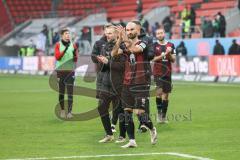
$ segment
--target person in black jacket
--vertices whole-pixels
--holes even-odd
[[[106,28],[105,33],[107,39],[107,43],[105,45],[102,50],[101,55],[97,56],[96,57],[99,63],[103,64],[102,65],[99,72],[101,72],[102,76],[101,91],[99,94],[99,102],[98,109],[104,129],[106,133],[105,137],[99,141],[99,143],[103,143],[110,142],[114,140],[113,132],[112,131],[110,119],[109,115],[109,111],[110,103],[114,101],[117,103],[113,106],[113,110],[118,110],[117,117],[122,112],[123,114],[123,109],[121,108],[120,101],[119,97],[120,97],[121,90],[123,78],[124,69],[125,65],[125,57],[122,55],[112,55],[112,50],[115,45],[117,37],[117,32],[115,26],[110,26]],[[125,141],[125,133],[126,133],[124,124],[125,124],[123,120],[121,120],[120,122],[119,120],[120,131],[120,135],[119,139],[115,142],[119,143]]]
[[[216,43],[214,47],[213,55],[224,55],[225,53],[224,47],[223,47],[219,41],[220,40],[216,40]]]
[[[196,21],[196,16],[195,9],[192,7],[191,6],[190,14],[191,28],[191,32],[193,33],[195,29]]]
[[[92,58],[93,63],[95,63],[97,75],[96,88],[97,92],[96,93],[96,98],[99,98],[99,93],[100,95],[101,90],[103,90],[102,86],[103,78],[103,73],[100,71],[105,68],[102,67],[104,67],[102,63],[100,62],[99,61],[97,57],[98,56],[102,53],[108,42],[106,35],[104,34],[101,38],[100,40],[96,41],[93,47],[91,58]],[[118,119],[118,111],[119,113],[118,107],[115,107],[116,105],[120,105],[117,100],[112,102],[114,107],[118,109],[113,110],[112,117],[112,123],[111,127],[113,132],[116,132],[115,126],[116,126]],[[110,23],[104,26],[104,30],[107,30],[105,29],[114,25]]]
[[[99,94],[101,89],[100,86],[101,88],[102,78],[102,72],[101,74],[100,70],[102,66],[102,64],[98,61],[97,57],[102,51],[102,50],[105,46],[107,42],[107,39],[105,35],[103,35],[100,40],[96,41],[93,47],[92,54],[91,53],[91,58],[93,62],[94,63],[95,63],[97,75],[96,88],[97,89],[96,98],[99,98]]]
[[[164,18],[162,22],[162,24],[164,28],[164,29],[166,32],[166,39],[171,39],[172,32],[171,34],[173,23],[170,16],[168,16]]]
[[[179,45],[178,47],[177,45],[176,51],[176,55],[179,56],[187,56],[187,48],[186,48],[184,43],[182,40]]]
[[[240,55],[240,45],[237,44],[236,40],[235,38],[232,42],[232,44],[229,49],[228,54],[229,55]]]
[[[219,27],[220,37],[225,37],[226,35],[226,22],[224,14],[223,16],[221,12],[218,12],[219,22]]]
[[[240,0],[238,0],[238,8],[240,11]]]

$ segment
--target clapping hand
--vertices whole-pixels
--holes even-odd
[[[104,63],[102,64],[107,64],[108,63],[108,59],[104,56],[100,55],[101,56],[97,56],[98,61]]]

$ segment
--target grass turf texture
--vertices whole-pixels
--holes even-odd
[[[135,149],[122,149],[119,144],[110,143],[108,144],[99,144],[98,140],[104,136],[103,128],[99,118],[83,122],[67,122],[57,119],[54,113],[54,108],[57,102],[58,94],[49,88],[48,81],[48,77],[38,76],[6,75],[0,74],[0,81],[0,159],[11,158],[44,157],[53,157],[87,155],[118,154],[157,152],[175,152],[188,154],[222,160],[239,159],[240,141],[240,118],[239,114],[240,108],[239,102],[240,96],[240,86],[235,85],[231,85],[184,83],[179,82],[174,83],[174,89],[170,97],[169,113],[170,123],[166,125],[157,125],[158,135],[158,142],[154,147],[150,143],[150,138],[149,133],[141,134],[136,132],[136,139],[139,147]],[[96,99],[79,96],[74,96],[74,103],[73,112],[83,112],[94,108],[97,104]],[[180,160],[185,158],[163,155],[157,155],[155,156],[142,156],[130,157],[130,159],[142,160],[149,159]],[[96,83],[85,83],[78,77],[76,84],[82,86],[94,88]],[[151,97],[151,113],[156,113],[155,98]],[[106,158],[97,158],[106,160],[115,159],[121,159],[124,157],[110,157]]]

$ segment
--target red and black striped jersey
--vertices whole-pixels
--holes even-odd
[[[170,59],[169,60],[169,55],[167,55],[161,59],[160,60],[155,62],[153,66],[153,75],[155,76],[159,76],[164,77],[171,76],[172,69],[172,65]],[[154,43],[154,52],[155,56],[159,56],[164,52],[166,52],[167,47],[171,47],[172,49],[171,55],[172,54],[176,54],[175,51],[175,47],[173,43],[169,42],[166,41],[165,44],[161,44],[158,42]]]
[[[124,83],[126,85],[133,85],[144,84],[148,84],[150,75],[147,67],[146,67],[148,62],[149,65],[149,62],[145,57],[143,53],[138,53],[137,54],[131,53],[123,53],[126,55],[127,59],[127,60],[125,64]],[[146,47],[146,43],[143,42],[143,41],[139,41],[135,44],[141,46],[143,49],[143,51]]]

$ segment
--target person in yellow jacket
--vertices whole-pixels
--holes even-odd
[[[181,17],[181,20],[183,20],[189,16],[190,16],[190,10],[188,6],[185,6],[185,7],[181,13],[180,12],[181,16],[180,14]]]
[[[191,22],[190,18],[186,17],[188,18],[185,18],[183,23],[184,23],[183,33],[185,34],[183,34],[184,38],[188,37],[189,39],[191,36]]]

